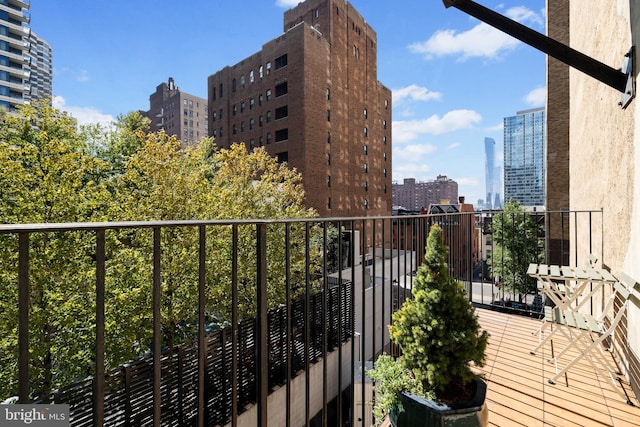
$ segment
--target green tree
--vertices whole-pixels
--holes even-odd
[[[98,178],[105,165],[85,153],[86,141],[83,134],[77,131],[74,120],[43,103],[21,107],[19,116],[0,116],[0,223],[39,223],[102,220],[111,197]],[[90,325],[94,316],[95,283],[92,253],[93,249],[92,237],[82,232],[72,233],[35,233],[30,236],[31,259],[30,266],[30,308],[31,380],[43,392],[48,392],[56,385],[55,372],[60,372],[67,378],[85,377],[90,365],[90,352],[93,338]],[[0,354],[0,394],[6,395],[16,388],[17,374],[15,368],[17,348],[17,236],[1,236],[0,244],[0,346],[3,350]]]
[[[500,285],[510,292],[517,293],[521,302],[524,295],[535,292],[535,281],[526,275],[529,263],[541,261],[543,254],[539,247],[541,232],[540,226],[534,222],[530,213],[525,212],[524,208],[516,201],[510,200],[505,206],[503,212],[494,214],[492,218],[491,230],[493,235],[494,248],[492,256],[489,261],[492,275],[499,278]]]

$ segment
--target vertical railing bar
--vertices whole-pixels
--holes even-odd
[[[206,285],[206,226],[200,224],[199,229],[199,267],[198,290],[198,403],[197,401],[198,426],[201,427],[205,426],[205,380],[206,358],[205,317]]]
[[[327,255],[327,230],[328,222],[323,222],[323,257],[322,261],[323,281],[323,290],[321,303],[322,305],[322,333],[323,341],[322,346],[323,368],[323,374],[322,379],[323,383],[322,402],[322,425],[326,427],[327,425],[327,403],[328,399],[327,392],[327,371],[328,367],[327,360],[327,347],[328,343],[327,338],[328,333],[327,328],[327,300],[328,286]]]
[[[105,380],[105,362],[104,358],[105,346],[105,229],[97,229],[96,234],[96,337],[95,360],[95,371],[93,397],[94,413],[94,426],[102,426],[104,423],[104,418],[105,410],[104,406]]]
[[[356,308],[355,299],[356,298],[355,291],[355,220],[350,220],[350,249],[351,271],[351,310],[350,315],[351,337],[351,370],[350,374],[351,394],[350,392],[351,399],[355,400],[355,359],[356,355],[355,350],[355,306]],[[352,418],[351,422],[354,423],[356,415],[355,412],[355,402],[352,402],[352,409],[350,412]]]
[[[376,326],[376,307],[377,309],[376,300],[376,242],[377,222],[375,218],[372,221],[372,288],[372,358],[375,359],[377,351],[376,350],[376,335],[377,331]],[[364,375],[363,377],[363,383],[364,381]]]
[[[291,423],[291,401],[292,395],[291,391],[292,371],[292,350],[291,346],[292,334],[292,312],[290,287],[291,276],[290,229],[290,223],[285,223],[285,277],[286,313],[287,322],[286,327],[286,338],[285,342],[286,348],[286,366],[287,370],[286,377],[286,427],[290,427]]]
[[[239,323],[238,314],[238,224],[232,224],[232,251],[231,258],[232,262],[231,293],[232,298],[231,317],[232,349],[231,372],[231,381],[232,385],[231,396],[231,421],[232,427],[236,427],[238,424],[238,337],[238,327]],[[226,345],[226,341],[223,340],[223,345]]]
[[[256,364],[257,396],[257,425],[261,427],[266,427],[268,423],[267,412],[268,382],[268,338],[267,295],[267,255],[266,251],[267,245],[267,224],[256,224],[256,252],[257,256],[256,289],[257,324],[256,329],[258,337],[257,342],[257,353],[258,363]]]
[[[161,313],[160,309],[161,303],[161,228],[157,226],[153,228],[153,422],[155,427],[160,427],[161,421]]]
[[[18,272],[18,311],[19,315],[18,330],[18,390],[19,403],[24,404],[29,402],[30,387],[29,360],[29,312],[30,298],[29,269],[29,233],[19,233],[18,240],[19,253]]]
[[[310,322],[311,317],[310,308],[310,234],[309,223],[305,221],[305,306],[304,310],[305,318],[304,322],[305,330],[304,350],[305,360],[304,367],[305,365],[305,426],[309,426],[311,417],[310,410],[310,347],[311,343],[310,336],[311,333]]]
[[[589,227],[589,255],[593,254],[592,239],[592,211],[588,211]],[[591,297],[590,300],[590,314],[593,315],[594,313],[594,308],[593,297]],[[590,282],[590,292],[593,292],[593,282]]]
[[[361,354],[360,359],[360,372],[362,384],[361,389],[361,419],[365,420],[366,413],[365,409],[366,405],[365,394],[365,372],[366,352],[366,272],[367,239],[366,226],[366,220],[362,218],[361,223],[362,228],[361,262],[362,290],[361,294],[362,300],[362,316],[360,342],[360,347],[359,349]]]
[[[342,262],[343,258],[342,235],[342,226],[341,222],[338,222],[338,299],[338,379],[338,389],[337,412],[337,421],[339,426],[343,426],[342,408],[343,404],[342,397],[342,390],[343,386],[342,382],[343,368],[343,354],[342,350],[343,338],[343,328],[342,330],[343,314],[342,310],[343,298],[342,273],[343,267]]]
[[[386,284],[386,262],[385,227],[386,222],[383,218],[381,226],[381,232],[382,240],[381,244],[382,262],[382,277],[381,292],[382,296],[381,309],[381,345],[382,351],[384,354],[385,346],[385,329],[386,325],[385,312],[385,300],[386,294],[385,290]]]

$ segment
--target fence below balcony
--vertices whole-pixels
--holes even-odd
[[[473,302],[535,316],[536,292],[511,292],[509,279],[496,281],[492,272],[515,261],[528,264],[527,256],[570,262],[569,257],[600,252],[602,212],[529,213],[534,234],[519,254],[496,249],[520,238],[521,226],[497,237],[492,224],[502,213],[495,212],[338,219],[242,221],[188,221],[132,223],[0,225],[0,286],[2,290],[0,317],[3,351],[0,357],[0,400],[16,395],[20,402],[69,403],[73,425],[364,425],[370,418],[370,386],[360,373],[361,366],[383,351],[392,352],[387,330],[392,314],[410,294],[412,280],[425,252],[424,243],[431,223],[441,224],[448,248],[451,273],[464,283]],[[515,224],[523,218],[507,214],[501,220]],[[589,239],[578,237],[587,223]]]

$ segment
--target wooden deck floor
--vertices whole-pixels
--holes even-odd
[[[549,426],[640,426],[640,408],[628,384],[623,384],[636,406],[629,406],[625,400],[613,387],[605,370],[596,371],[586,359],[582,361],[568,371],[566,378],[560,378],[554,386],[546,380],[555,373],[555,366],[547,361],[551,354],[551,345],[547,344],[535,356],[528,353],[539,341],[531,334],[541,325],[539,320],[482,309],[477,309],[481,324],[491,335],[488,346],[486,363],[482,370],[488,385],[487,404],[490,413],[489,420],[491,426],[524,426],[528,427]],[[552,341],[556,354],[565,346],[559,336]]]

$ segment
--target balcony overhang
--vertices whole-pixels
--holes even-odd
[[[576,50],[489,9],[471,0],[442,0],[447,9],[452,6],[513,37],[582,72],[617,90],[622,94],[619,104],[623,109],[627,107],[635,95],[635,86],[633,64],[634,47],[632,46],[626,54],[621,69],[615,69]]]

